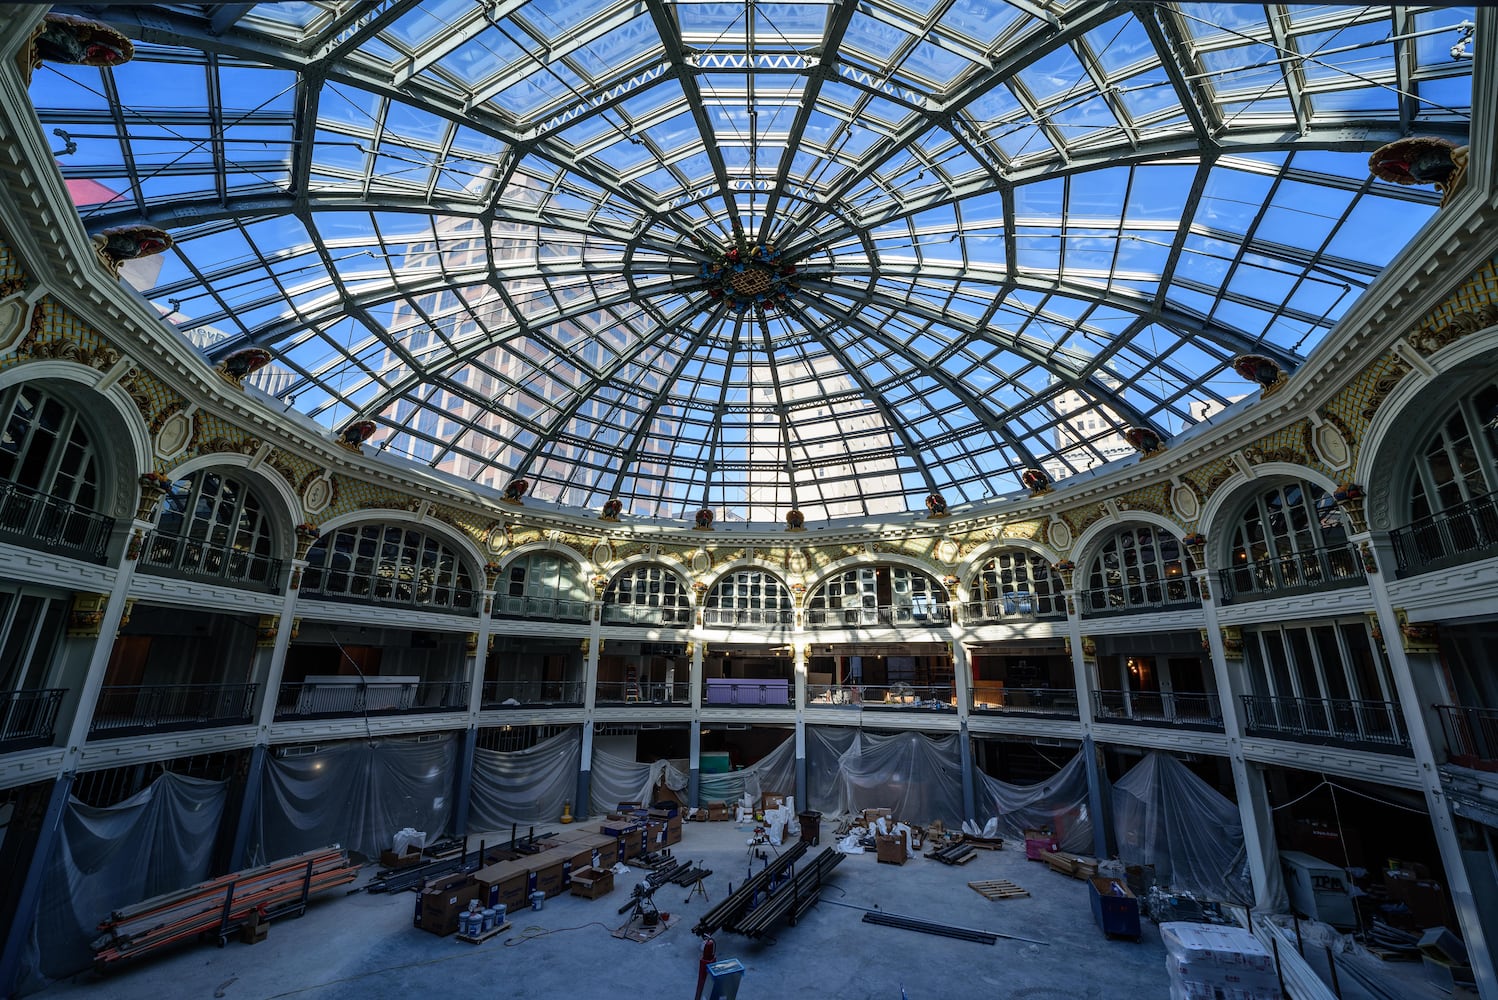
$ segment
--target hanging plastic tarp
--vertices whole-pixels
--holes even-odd
[[[590,812],[605,813],[615,810],[620,802],[650,802],[655,787],[662,784],[674,791],[684,790],[689,785],[685,761],[658,760],[653,762],[640,762],[616,756],[595,748],[592,755],[590,779]]]
[[[911,732],[876,734],[858,729],[850,739],[829,726],[830,731],[813,727],[807,729],[810,808],[832,815],[844,815],[870,808],[889,807],[898,819],[921,824],[938,819],[955,827],[963,819],[962,765],[963,741],[958,734],[935,736]],[[812,780],[811,747],[816,745],[816,779]],[[835,768],[828,760],[846,742],[846,749],[837,755]]]
[[[448,733],[437,738],[356,740],[321,746],[313,753],[290,757],[273,757],[267,762],[259,802],[257,839],[251,855],[257,865],[335,843],[370,860],[392,846],[394,834],[407,827],[427,832],[429,842],[438,839],[449,827],[458,753],[457,737]]]
[[[227,783],[164,773],[148,787],[117,805],[97,809],[71,798],[62,817],[58,838],[44,877],[40,901],[23,962],[22,992],[32,992],[57,979],[90,969],[94,953],[90,943],[99,936],[98,923],[114,910],[206,880],[227,796]]]
[[[576,795],[581,751],[581,730],[574,727],[523,750],[504,752],[476,749],[472,777],[470,829],[477,832],[507,830],[514,824],[522,826],[554,822],[561,814],[564,804],[572,801]]]
[[[1253,903],[1252,889],[1244,877],[1244,841],[1239,808],[1169,754],[1152,751],[1113,785],[1113,814],[1119,857],[1127,865],[1153,865],[1156,883],[1176,891],[1190,892],[1211,900]]]
[[[840,761],[844,754],[848,753],[859,733],[858,729],[843,727],[808,727],[806,733],[807,785],[805,792],[807,800],[806,807],[830,816],[840,812],[842,797],[842,784],[840,774]]]
[[[795,795],[795,737],[789,734],[776,748],[753,764],[732,772],[717,774],[702,774],[699,778],[699,802],[737,802],[747,793],[756,804],[764,793]]]
[[[1049,829],[1057,839],[1060,849],[1069,852],[1087,854],[1094,850],[1092,818],[1088,806],[1088,787],[1085,757],[1079,751],[1056,775],[1041,782],[1028,785],[1011,784],[978,772],[979,823],[996,816],[1001,836],[1018,840],[1029,829]]]

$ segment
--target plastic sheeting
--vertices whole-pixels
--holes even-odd
[[[45,875],[39,907],[23,961],[22,992],[32,992],[55,980],[91,968],[98,923],[115,909],[206,880],[227,795],[227,783],[165,773],[141,792],[116,805],[98,809],[71,798],[62,818],[58,839]]]
[[[652,762],[639,762],[616,756],[595,748],[592,755],[590,778],[590,812],[595,813],[606,813],[617,808],[618,804],[625,801],[649,802],[655,787],[663,782],[674,791],[680,791],[688,787],[688,777],[684,761],[670,761],[663,759]]]
[[[1187,891],[1208,899],[1252,903],[1254,895],[1244,876],[1245,862],[1244,841],[1239,808],[1169,754],[1152,751],[1113,785],[1114,820],[1119,858],[1127,864],[1154,865],[1156,882],[1177,891]]]
[[[963,741],[958,734],[935,736],[910,732],[885,734],[833,729],[807,728],[809,807],[830,815],[844,815],[868,808],[889,807],[896,818],[922,824],[937,819],[956,827],[963,817],[962,766]]]
[[[1093,826],[1088,804],[1088,786],[1085,756],[1079,751],[1056,775],[1042,782],[1029,785],[1009,784],[979,771],[979,795],[980,820],[996,816],[1000,834],[1013,839],[1020,839],[1026,829],[1050,828],[1058,839],[1058,846],[1065,851],[1089,855],[1094,849]]]
[[[427,832],[429,839],[437,840],[449,826],[459,744],[456,736],[449,734],[434,740],[389,738],[349,741],[320,747],[314,754],[270,759],[265,768],[252,864],[260,864],[336,843],[371,860],[391,846],[395,832],[407,827]]]
[[[739,770],[721,774],[703,774],[699,776],[699,801],[704,803],[721,801],[736,802],[747,792],[757,804],[763,793],[794,795],[796,791],[795,776],[795,738],[788,733],[788,737],[757,762]]]
[[[564,804],[572,801],[576,793],[581,753],[581,730],[572,728],[523,750],[506,752],[476,749],[472,775],[470,829],[477,831],[507,831],[512,824],[527,825],[555,822],[561,814]]]

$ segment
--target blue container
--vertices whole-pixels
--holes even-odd
[[[735,1000],[745,970],[739,960],[730,958],[709,964],[707,970],[711,978],[712,987],[708,1000]]]
[[[481,911],[481,931],[486,932],[493,929],[496,925],[495,912],[492,908],[486,908]]]
[[[1096,923],[1105,935],[1127,937],[1139,941],[1141,934],[1138,900],[1122,881],[1104,876],[1097,876],[1089,879],[1089,889],[1093,913]]]
[[[533,911],[541,911],[546,897],[544,891],[534,891],[529,894],[529,902]]]
[[[495,927],[504,924],[506,920],[507,908],[505,904],[498,904],[493,907],[494,913],[494,917]]]

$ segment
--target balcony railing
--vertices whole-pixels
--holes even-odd
[[[1356,546],[1350,542],[1235,565],[1218,573],[1225,603],[1234,599],[1251,600],[1361,585],[1365,579],[1364,566]]]
[[[1066,613],[1062,598],[1046,598],[1046,605],[1027,592],[1015,592],[986,600],[965,602],[962,606],[962,622],[967,625],[991,624],[1000,622],[1029,621],[1053,619],[1065,619]]]
[[[1094,717],[1098,722],[1155,725],[1162,725],[1222,730],[1223,724],[1220,702],[1215,694],[1186,692],[1099,691],[1093,691]]]
[[[373,580],[363,578],[345,579],[348,589],[326,589],[327,578],[321,569],[307,572],[300,590],[300,596],[334,602],[406,607],[421,611],[461,615],[472,615],[481,604],[479,592],[472,589],[435,586],[406,579],[380,577]]]
[[[1395,552],[1397,576],[1407,576],[1447,567],[1498,553],[1498,491],[1476,498],[1391,531],[1389,536]]]
[[[149,535],[139,560],[140,568],[149,572],[211,579],[239,586],[274,591],[280,587],[281,559],[239,549],[229,545],[214,545],[203,540],[155,531]]]
[[[1447,758],[1450,763],[1469,768],[1488,771],[1498,771],[1498,709],[1494,709],[1449,705],[1437,705],[1447,745]]]
[[[838,609],[824,608],[813,608],[807,611],[806,621],[808,628],[833,629],[867,627],[919,628],[950,625],[950,607],[945,604],[920,604]]]
[[[807,708],[825,708],[915,710],[956,710],[954,690],[951,684],[929,685],[917,685],[898,683],[891,685],[807,685]]]
[[[12,482],[0,482],[0,537],[31,547],[60,551],[62,555],[98,562],[105,562],[108,544],[114,528],[115,519],[69,502]]]
[[[499,681],[486,681],[483,685],[481,695],[481,707],[488,710],[521,707],[574,707],[584,705],[585,684],[581,681],[518,680],[503,680]]]
[[[89,729],[90,738],[127,735],[150,731],[164,731],[250,723],[254,720],[257,683],[229,684],[103,686]]]
[[[792,699],[790,680],[778,678],[705,678],[703,704],[708,707],[752,707],[785,708],[790,706]]]
[[[589,620],[591,601],[525,596],[496,596],[493,606],[493,617],[540,620],[585,622]]]
[[[1078,705],[1076,691],[1064,688],[1021,688],[1011,687],[989,688],[982,682],[975,682],[972,696],[974,713],[992,713],[1010,715],[1039,715],[1078,718]]]
[[[751,629],[771,629],[794,626],[796,613],[792,610],[705,608],[702,613],[705,627],[727,627]]]
[[[50,745],[53,741],[59,709],[66,689],[38,689],[0,692],[0,751],[12,751]]]
[[[691,694],[689,682],[624,681],[611,682],[599,681],[596,687],[596,702],[600,704],[656,706],[669,705],[689,706]]]
[[[1083,591],[1079,592],[1081,616],[1092,618],[1155,613],[1181,610],[1201,607],[1200,595],[1194,581],[1174,579]]]
[[[1410,745],[1400,706],[1394,702],[1243,695],[1245,732],[1249,735],[1400,753],[1410,753]]]
[[[677,606],[667,607],[633,604],[607,604],[602,608],[601,620],[604,625],[663,625],[687,628],[693,624],[693,610],[689,607]]]
[[[281,685],[275,715],[277,719],[345,716],[369,714],[413,714],[463,711],[467,709],[470,686],[468,681],[425,682],[383,682],[373,680],[353,683],[286,683]]]

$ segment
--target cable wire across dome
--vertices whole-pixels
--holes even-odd
[[[706,508],[724,522],[826,521],[974,503],[1076,475],[1168,442],[1244,395],[1280,384],[1438,206],[1436,191],[1375,180],[1368,153],[1397,138],[1431,137],[1419,150],[1466,142],[1471,112],[1470,8],[1089,2],[790,3],[392,2],[372,7],[339,3],[63,6],[65,14],[101,22],[134,47],[131,62],[38,67],[30,91],[43,127],[67,138],[56,156],[89,233],[143,225],[169,236],[169,250],[121,270],[213,364],[254,348],[273,358],[245,379],[340,433],[356,425],[364,447],[501,491],[524,478],[527,503],[598,509],[617,499],[623,516],[686,519]]]

